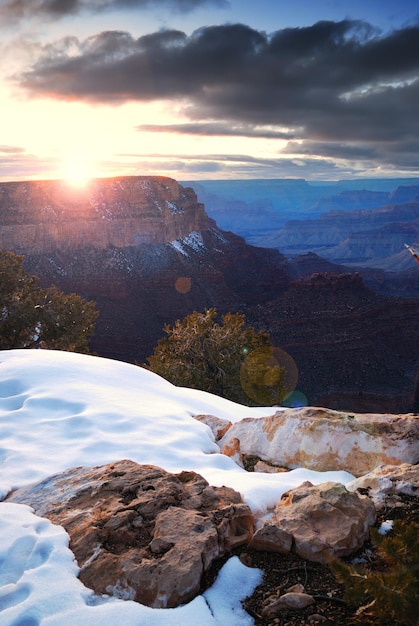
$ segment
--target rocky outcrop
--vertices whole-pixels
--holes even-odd
[[[398,508],[403,506],[402,497],[405,496],[416,498],[419,505],[419,465],[412,465],[405,462],[400,465],[380,465],[370,472],[345,485],[349,491],[361,490],[368,493],[369,497],[373,500],[378,511],[384,508]],[[417,444],[419,448],[419,442]]]
[[[84,189],[76,189],[58,181],[0,183],[0,247],[25,255],[25,269],[40,277],[43,288],[53,284],[66,293],[73,292],[96,302],[100,314],[90,344],[91,350],[99,355],[131,362],[144,363],[163,334],[163,327],[195,311],[215,306],[220,314],[231,312],[245,313],[249,325],[268,332],[275,346],[283,349],[292,356],[299,370],[299,388],[310,404],[359,411],[406,412],[419,409],[419,384],[417,380],[417,345],[419,341],[419,301],[389,298],[370,292],[355,274],[349,280],[347,271],[310,254],[288,261],[276,250],[252,247],[235,234],[221,231],[207,215],[191,189],[164,177],[120,177],[94,180]],[[288,193],[312,192],[311,186],[293,181],[279,181],[276,187],[282,202],[289,201]],[[401,283],[398,275],[392,278],[400,292],[412,293],[418,284],[419,268],[405,249],[406,256],[415,267],[407,283]],[[384,271],[369,269],[376,285],[385,285]],[[311,280],[311,274],[328,272],[328,278]],[[259,181],[258,198],[266,189],[266,181]],[[336,273],[346,271],[346,277],[337,280]]]
[[[83,467],[69,470],[45,480],[37,485],[17,490],[8,497],[10,501],[32,505],[37,514],[63,526],[70,536],[70,546],[78,562],[82,583],[98,592],[136,601],[152,607],[173,607],[187,602],[199,594],[203,576],[214,561],[232,549],[248,542],[253,532],[253,518],[249,509],[241,500],[240,494],[227,487],[212,487],[197,473],[185,471],[175,475],[153,466],[142,466],[130,461],[120,461],[114,464],[92,468]]]
[[[308,482],[283,494],[270,517],[255,531],[255,520],[248,506],[242,502],[240,494],[228,487],[212,487],[199,475],[191,471],[172,474],[158,467],[125,460],[102,466],[74,468],[48,478],[39,483],[18,489],[7,496],[6,501],[32,506],[36,514],[64,527],[70,536],[70,547],[78,561],[80,581],[97,593],[135,601],[156,608],[169,608],[188,602],[201,592],[205,575],[216,560],[233,550],[241,548],[282,553],[294,551],[304,559],[324,563],[334,556],[343,556],[357,550],[364,542],[375,519],[375,508],[372,500],[356,491],[350,492],[340,483],[325,483],[315,486]]]
[[[191,232],[206,229],[210,223],[203,206],[199,204],[192,189],[182,187],[175,180],[163,177],[143,177],[138,176],[91,180],[84,187],[76,188],[62,181],[25,181],[0,184],[0,249],[7,249],[24,254],[51,253],[60,250],[88,247],[103,249],[111,247],[122,248],[133,245],[166,243],[185,236]]]
[[[370,499],[357,493],[350,493],[342,484],[329,482],[314,486],[309,482],[305,482],[300,487],[290,490],[284,494],[274,510],[272,518],[264,523],[254,534],[250,547],[280,552],[288,552],[291,546],[299,556],[311,561],[326,563],[333,557],[338,557],[350,554],[362,546],[369,534],[369,528],[374,524],[376,515],[374,505]]]
[[[272,416],[257,418],[246,418],[231,424],[218,442],[222,452],[233,457],[240,455],[256,456],[273,465],[291,468],[304,467],[319,471],[338,470],[343,467],[357,477],[369,472],[381,464],[391,465],[403,463],[415,464],[419,462],[419,415],[413,414],[394,415],[384,414],[362,414],[334,411],[329,409],[313,407],[279,410]],[[222,425],[217,424],[217,433]]]

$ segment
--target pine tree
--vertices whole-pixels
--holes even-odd
[[[76,294],[65,294],[53,286],[46,289],[38,287],[38,278],[27,274],[23,266],[23,257],[10,252],[0,252],[0,349],[45,347],[44,348],[74,351],[85,353],[89,351],[88,340],[94,328],[94,323],[98,314],[95,309],[95,302],[86,301]]]
[[[337,580],[345,585],[345,600],[352,605],[365,607],[374,617],[394,620],[394,624],[401,624],[405,626],[417,626],[419,622],[418,612],[419,600],[419,523],[405,524],[397,519],[394,523],[392,532],[388,535],[382,535],[375,529],[371,529],[371,538],[379,558],[382,564],[381,568],[373,570],[366,565],[360,564],[350,566],[334,558],[329,565]]]

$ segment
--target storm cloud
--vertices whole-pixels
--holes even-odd
[[[162,30],[136,38],[128,32],[106,31],[84,40],[69,37],[42,47],[35,63],[16,79],[31,95],[117,105],[132,101],[146,102],[175,100],[190,123],[160,127],[162,131],[201,135],[215,135],[276,138],[301,141],[289,143],[284,152],[299,154],[317,147],[329,158],[367,158],[385,151],[390,163],[401,159],[409,169],[415,157],[409,146],[419,143],[419,23],[383,34],[363,21],[344,20],[339,22],[322,21],[306,27],[282,29],[269,34],[239,23],[204,27],[189,35],[179,30]],[[157,126],[138,128],[157,131]]]
[[[230,3],[226,0],[3,0],[0,7],[0,18],[7,20],[18,20],[28,17],[45,17],[53,19],[58,19],[71,15],[87,13],[93,14],[106,11],[127,10],[154,8],[165,8],[180,12],[188,12],[204,6],[228,7]]]

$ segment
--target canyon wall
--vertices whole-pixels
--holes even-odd
[[[278,251],[249,247],[241,237],[220,230],[207,215],[202,204],[198,202],[194,191],[169,178],[137,176],[93,180],[84,188],[74,188],[62,181],[41,181],[0,183],[0,248],[24,255],[24,265],[28,272],[39,277],[42,287],[54,284],[66,293],[74,292],[89,300],[94,300],[100,313],[91,342],[91,349],[100,355],[121,360],[142,362],[150,355],[166,324],[170,324],[194,311],[214,307],[222,314],[250,304],[265,303],[288,286],[287,272],[280,266],[284,258]]]
[[[47,253],[59,250],[81,248],[89,245],[99,249],[146,244],[163,244],[187,235],[192,231],[208,229],[209,221],[202,204],[197,203],[196,196],[192,189],[183,187],[174,180],[163,177],[143,177],[138,176],[106,179],[95,179],[82,187],[75,187],[63,181],[26,181],[2,183],[0,187],[0,250],[9,249],[22,254]]]
[[[285,350],[295,359],[299,376],[298,389],[306,395],[309,403],[361,411],[405,412],[419,407],[418,359],[419,331],[419,299],[391,298],[379,295],[366,288],[360,276],[339,276],[345,269],[313,254],[287,259],[278,250],[249,246],[241,236],[219,229],[198,201],[193,190],[164,177],[125,177],[93,180],[86,188],[73,188],[60,181],[44,181],[0,183],[0,249],[23,254],[27,271],[40,277],[42,287],[54,284],[66,293],[74,292],[89,300],[94,300],[100,313],[90,345],[92,351],[104,357],[141,363],[151,354],[166,325],[196,311],[215,306],[219,313],[244,312],[249,324],[270,333],[274,345]]]

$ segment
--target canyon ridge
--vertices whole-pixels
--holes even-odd
[[[391,297],[376,293],[365,285],[361,276],[314,254],[305,254],[289,260],[278,250],[249,245],[238,235],[220,229],[208,215],[191,187],[185,187],[170,178],[133,176],[91,180],[84,188],[72,187],[62,181],[27,181],[0,183],[0,249],[24,255],[26,270],[40,277],[41,286],[54,285],[66,292],[75,292],[87,299],[96,301],[100,315],[91,342],[92,351],[102,356],[138,363],[145,362],[163,333],[163,327],[195,310],[216,307],[219,313],[243,312],[250,324],[268,331],[274,344],[288,352],[295,360],[299,375],[298,388],[306,397],[308,403],[355,410],[404,412],[419,409],[418,361],[419,329],[419,299]]]

